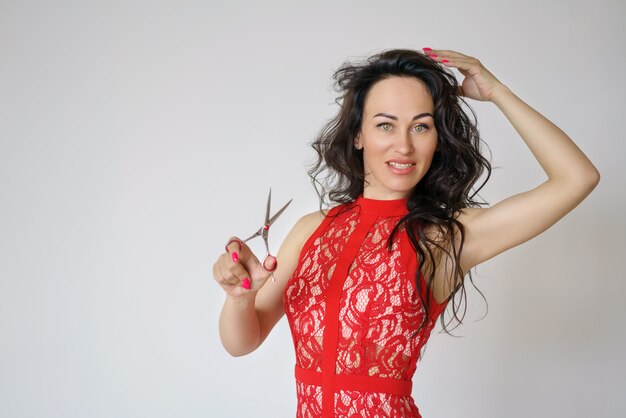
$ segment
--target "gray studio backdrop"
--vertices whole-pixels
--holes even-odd
[[[452,337],[435,331],[414,379],[414,397],[425,418],[624,417],[626,377],[624,311],[624,156],[626,5],[620,1],[374,1],[326,2],[106,1],[0,1],[0,417],[292,417],[295,411],[294,356],[287,324],[283,319],[260,350],[244,358],[230,358],[218,342],[217,319],[224,295],[211,276],[211,266],[230,234],[247,235],[260,225],[269,186],[277,204],[295,198],[270,235],[273,252],[295,221],[318,206],[305,171],[314,156],[308,144],[336,109],[329,76],[344,61],[394,47],[454,49],[479,58],[495,75],[569,134],[599,167],[603,179],[591,197],[544,235],[477,268],[474,280],[489,302],[488,316],[484,302],[470,285],[467,321]],[[482,196],[492,203],[544,181],[544,176],[520,139],[493,105],[476,103],[479,125],[497,168]]]

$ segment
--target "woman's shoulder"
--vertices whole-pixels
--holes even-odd
[[[332,218],[337,216],[345,211],[349,211],[353,204],[353,201],[348,203],[339,204],[333,207],[326,209],[319,209],[313,212],[307,214],[302,217],[296,224],[296,226],[305,229],[312,229],[311,233],[327,218]]]
[[[318,210],[307,214],[301,217],[296,223],[293,229],[296,234],[302,237],[306,240],[320,225],[324,220],[327,215],[328,215],[329,211]]]
[[[292,243],[301,246],[320,228],[325,221],[328,222],[345,211],[350,211],[351,203],[343,203],[328,209],[319,209],[302,216],[296,223],[292,229],[290,235],[291,235]]]
[[[309,213],[301,217],[294,226],[290,234],[293,240],[292,243],[301,248],[310,237],[314,235],[316,231],[320,228],[325,221],[327,222],[340,212],[340,208],[345,205],[341,205],[328,209],[320,209]]]

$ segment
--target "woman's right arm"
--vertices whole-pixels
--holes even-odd
[[[268,280],[271,274],[262,265],[246,244],[239,245],[238,241],[231,241],[226,252],[221,255],[213,266],[214,278],[222,287],[226,293],[226,298],[220,317],[220,335],[223,346],[232,356],[240,356],[248,354],[260,346],[276,323],[284,314],[282,299],[284,287],[296,268],[302,246],[320,224],[325,216],[320,212],[315,212],[301,218],[288,234],[281,246],[276,259],[271,258],[266,262],[269,268],[278,263],[274,275],[276,281]],[[250,284],[250,289],[245,289],[242,285],[247,279]]]

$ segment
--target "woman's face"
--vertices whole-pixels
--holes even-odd
[[[411,77],[392,76],[377,82],[371,87],[366,97],[360,133],[355,140],[355,146],[363,151],[365,184],[363,195],[367,198],[386,200],[397,199],[408,197],[412,190],[428,171],[437,145],[437,134],[433,119],[434,105],[426,86],[418,79]]]

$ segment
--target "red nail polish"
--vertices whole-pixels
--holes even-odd
[[[244,278],[242,281],[242,288],[247,289],[245,290],[250,290],[251,286],[250,281],[248,278]]]
[[[443,59],[442,62],[445,63],[450,62],[446,59]]]
[[[427,47],[421,49],[425,52],[429,52],[433,50],[432,49]]]
[[[434,58],[438,56],[435,54],[430,54],[429,56]]]
[[[239,257],[237,252],[233,252],[231,255],[233,262],[238,262],[239,258]]]

